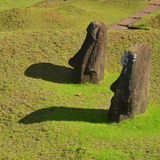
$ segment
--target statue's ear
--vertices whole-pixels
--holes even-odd
[[[91,34],[91,36],[95,41],[97,39],[97,35],[100,28],[100,26],[95,24],[94,22],[91,22],[89,26],[87,28],[87,32],[90,36]]]

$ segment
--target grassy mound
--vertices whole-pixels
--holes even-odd
[[[151,14],[144,17],[138,21],[136,22],[132,25],[131,26],[131,27],[147,30],[154,30],[152,29],[160,30],[160,10],[159,10],[155,12],[154,12]]]
[[[58,26],[62,25],[62,23],[59,21],[63,21],[63,26],[64,27],[65,23],[65,19],[61,16],[57,10],[53,10],[47,9],[49,10],[30,8],[16,8],[14,9],[10,9],[0,13],[0,22],[1,20],[0,27],[0,31],[7,31],[26,30],[37,30],[41,29],[46,30],[51,29],[58,28]],[[60,27],[61,28],[62,26]]]
[[[119,20],[131,15],[135,12],[141,9],[146,3],[146,1],[137,2],[139,1],[132,2],[126,0],[122,3],[120,3],[120,0],[118,0],[113,3],[106,1],[89,1],[81,0],[76,1],[73,0],[69,1],[64,1],[52,2],[48,3],[45,1],[36,4],[31,7],[27,8],[18,8],[10,9],[0,12],[0,31],[5,31],[28,30],[46,30],[50,29],[59,30],[69,30],[67,31],[79,30],[83,31],[91,21],[101,21],[108,25],[116,22]]]

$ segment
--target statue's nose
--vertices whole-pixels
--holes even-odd
[[[115,93],[117,89],[119,81],[119,77],[110,87],[111,91]]]

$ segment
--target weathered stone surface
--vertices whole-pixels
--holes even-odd
[[[96,84],[103,79],[105,64],[105,59],[106,39],[106,25],[100,22],[91,22],[88,27],[87,30],[87,35],[85,40],[81,48],[69,61],[69,66],[70,64],[73,68],[74,66],[74,72],[73,76],[75,83],[83,83],[88,82]]]
[[[121,63],[123,67],[123,68],[120,75],[116,81],[112,84],[110,88],[114,93],[114,95],[111,100],[111,105],[108,113],[109,119],[113,122],[119,122],[122,120],[130,118],[134,115],[137,114],[144,113],[148,104],[149,94],[149,87],[150,69],[151,53],[152,51],[150,46],[145,44],[139,44],[132,47],[127,51],[125,51],[121,59]]]

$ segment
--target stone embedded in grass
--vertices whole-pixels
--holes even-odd
[[[111,100],[111,105],[108,113],[109,119],[113,122],[119,122],[122,120],[130,118],[134,115],[142,113],[144,113],[148,104],[149,94],[149,86],[150,70],[150,66],[151,56],[152,50],[150,46],[146,44],[138,44],[128,49],[130,50],[126,51],[125,51],[121,59],[121,63],[123,67],[123,68],[120,75],[116,81],[112,84],[110,88],[114,93],[114,95]]]
[[[100,81],[103,80],[105,64],[105,60],[106,40],[106,32],[107,30],[105,24],[100,22],[91,22],[87,28],[87,35],[85,40],[81,48],[69,61],[69,65],[70,65],[75,68],[74,69],[73,80],[74,78],[75,83],[83,83],[88,82],[96,84]]]

